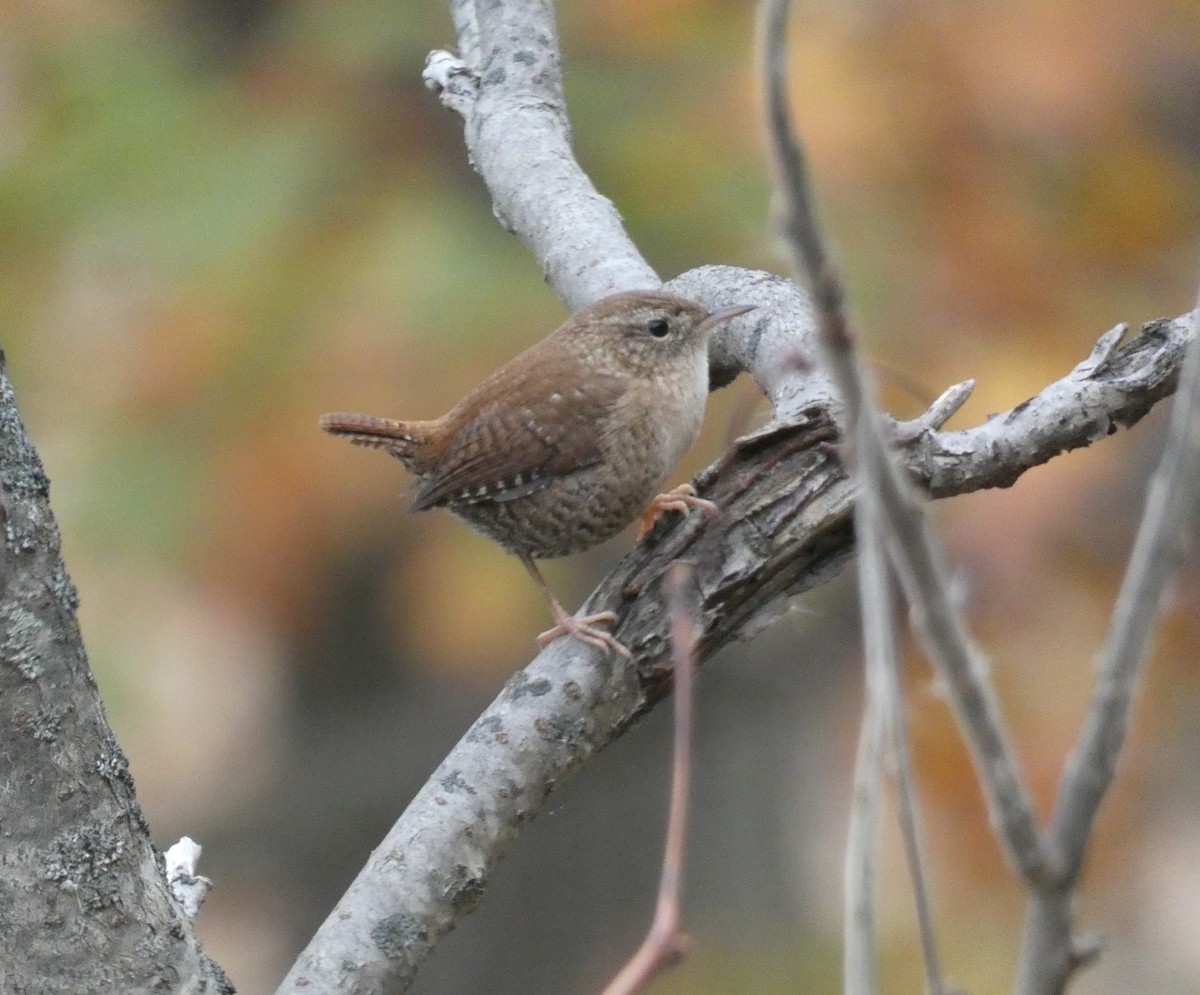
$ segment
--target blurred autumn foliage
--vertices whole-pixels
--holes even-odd
[[[519,242],[499,228],[462,148],[460,123],[420,83],[424,54],[453,40],[448,14],[437,0],[185,0],[99,4],[0,5],[0,335],[26,420],[48,468],[93,665],[160,846],[187,832],[207,846],[202,870],[218,882],[200,923],[210,951],[245,992],[268,992],[387,825],[481,706],[529,655],[545,609],[517,563],[442,514],[407,517],[400,466],[321,437],[316,415],[343,407],[408,418],[439,414],[479,377],[557,324],[563,313]],[[956,425],[1011,407],[1078,362],[1107,327],[1187,311],[1200,273],[1200,6],[1193,0],[1029,0],[1013,4],[833,0],[804,3],[794,23],[794,96],[828,230],[847,273],[853,312],[894,411],[907,414],[947,384],[974,377],[978,391]],[[851,587],[842,579],[751,647],[731,650],[702,674],[701,760],[688,907],[697,955],[654,991],[837,991],[841,848],[860,689]],[[705,262],[779,269],[760,129],[751,4],[735,0],[582,0],[562,6],[559,24],[578,156],[663,278]],[[949,502],[936,509],[1043,813],[1087,704],[1093,651],[1101,639],[1160,434],[1161,417],[1031,473],[1011,490]],[[591,991],[632,949],[649,912],[665,799],[664,717],[654,716],[572,785],[502,867],[482,908],[434,957],[419,991]],[[1109,938],[1109,953],[1073,990],[1090,993],[1200,990],[1200,581],[1192,558],[1160,635],[1114,794],[1104,810],[1083,895],[1083,923]],[[914,655],[908,680],[946,969],[974,995],[1008,990],[1022,901],[992,842],[973,776],[947,711]],[[918,984],[915,936],[901,862],[891,839],[883,878],[885,978],[897,992]],[[704,438],[679,476],[713,458],[754,388],[742,383],[714,398]],[[568,605],[579,599],[627,540],[550,570]]]

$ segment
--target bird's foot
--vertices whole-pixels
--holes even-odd
[[[613,650],[627,660],[632,658],[630,651],[610,633],[596,626],[600,623],[612,623],[616,621],[616,613],[608,611],[577,618],[569,615],[564,611],[561,615],[556,612],[556,625],[536,636],[538,645],[543,648],[556,639],[564,635],[574,637],[587,644],[605,650]]]
[[[686,514],[689,508],[701,508],[710,518],[719,514],[719,508],[714,502],[698,497],[694,487],[689,483],[682,483],[670,491],[655,496],[640,517],[641,528],[639,538],[645,536],[653,527],[661,515],[668,512],[677,512]]]

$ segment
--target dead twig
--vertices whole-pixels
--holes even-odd
[[[783,226],[797,271],[808,275],[816,308],[818,336],[830,375],[841,395],[859,495],[855,511],[869,699],[860,753],[861,763],[877,762],[879,750],[872,748],[880,724],[891,730],[900,802],[900,822],[913,883],[928,989],[938,995],[944,990],[925,875],[917,807],[896,667],[890,584],[883,548],[890,550],[918,618],[945,621],[950,602],[943,573],[935,569],[939,561],[918,500],[897,471],[844,310],[845,291],[819,226],[804,150],[794,130],[786,93],[786,22],[789,0],[766,0],[763,16],[763,44],[769,131],[781,191]],[[956,651],[970,648],[960,619],[954,625],[922,626],[927,646],[950,687],[989,798],[1011,853],[1022,868],[1042,866],[1042,848],[1030,802],[1000,720],[998,706],[977,654]],[[846,991],[872,992],[870,903],[864,892],[873,878],[873,870],[848,868]],[[873,850],[865,841],[866,830],[855,824],[849,860],[873,861]],[[878,774],[861,770],[855,779],[865,792],[879,781]],[[857,792],[863,812],[873,811],[878,803]]]
[[[693,753],[695,702],[695,631],[694,614],[688,606],[685,591],[692,574],[690,564],[676,560],[668,567],[664,582],[670,616],[674,670],[674,748],[670,802],[661,877],[654,918],[643,944],[605,990],[603,995],[633,995],[661,970],[678,962],[686,952],[687,940],[680,928],[681,918],[680,901],[685,853]]]

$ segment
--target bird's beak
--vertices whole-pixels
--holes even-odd
[[[712,328],[731,319],[757,309],[755,305],[735,305],[714,310],[702,321],[702,328]]]

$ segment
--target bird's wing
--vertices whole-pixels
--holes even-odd
[[[412,510],[421,510],[441,505],[509,501],[545,487],[553,480],[594,464],[602,458],[599,442],[604,420],[624,391],[622,379],[583,370],[578,360],[566,359],[526,368],[514,376],[511,370],[501,370],[468,396],[463,424],[434,469],[426,473]]]

